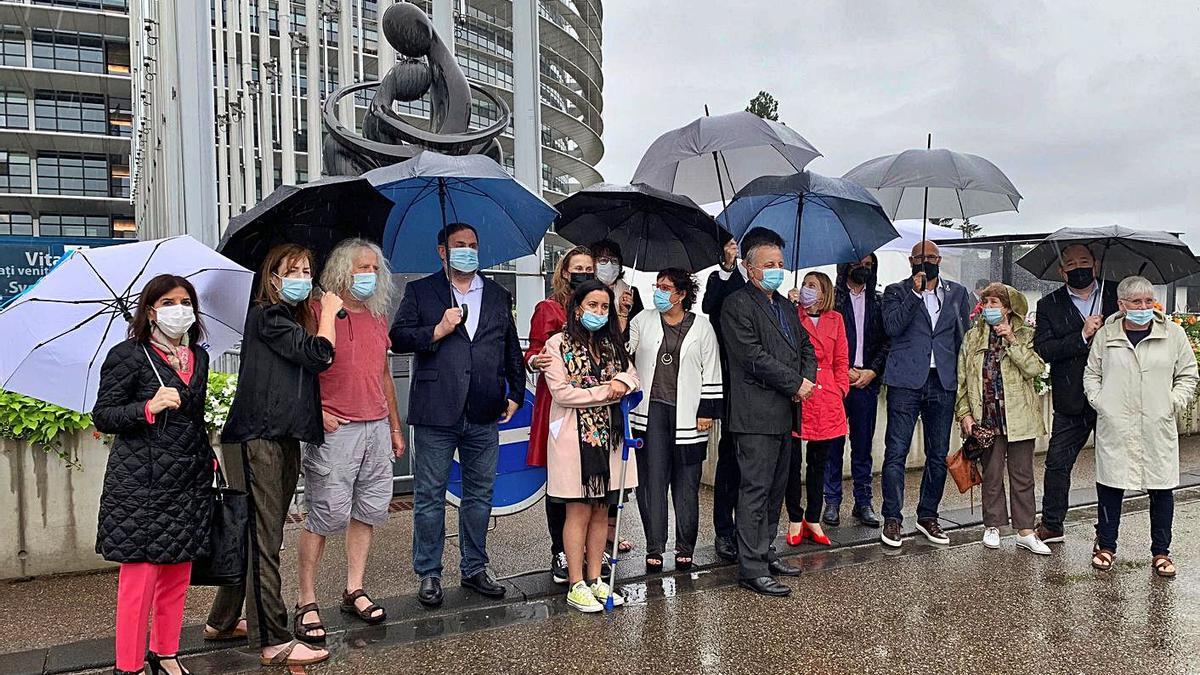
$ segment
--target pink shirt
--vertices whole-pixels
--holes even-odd
[[[323,410],[344,419],[354,422],[374,421],[387,418],[389,413],[383,379],[389,346],[388,327],[384,319],[365,311],[354,312],[347,309],[347,317],[336,321],[336,346],[332,366],[319,375]]]

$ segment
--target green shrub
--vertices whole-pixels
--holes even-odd
[[[53,452],[70,466],[78,466],[75,458],[62,448],[60,436],[64,433],[74,433],[87,428],[92,424],[90,415],[77,412],[17,393],[0,390],[0,437],[26,441],[48,453]]]

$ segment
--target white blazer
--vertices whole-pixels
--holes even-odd
[[[707,443],[709,433],[697,430],[697,417],[719,418],[722,404],[722,377],[717,339],[711,324],[705,316],[694,313],[694,320],[680,347],[676,408],[676,445]],[[630,414],[631,426],[638,431],[646,430],[655,369],[663,336],[661,313],[656,308],[647,308],[634,317],[630,324],[629,351],[633,358],[645,393],[643,400]]]

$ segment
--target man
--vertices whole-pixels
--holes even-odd
[[[299,595],[297,605],[303,637],[319,642],[325,637],[318,612],[314,581],[328,536],[346,532],[346,583],[342,603],[364,621],[377,624],[387,617],[363,590],[363,579],[374,526],[383,524],[387,519],[393,484],[392,458],[402,457],[405,447],[388,356],[388,326],[385,316],[391,306],[392,290],[391,273],[378,246],[357,238],[340,243],[330,254],[321,277],[321,287],[342,297],[347,316],[335,324],[338,345],[332,366],[320,374],[324,444],[302,444],[307,514],[298,545]]]
[[[945,462],[953,420],[957,383],[958,352],[969,324],[968,318],[973,304],[965,286],[940,278],[941,252],[933,242],[923,241],[914,246],[909,260],[912,267],[912,277],[886,287],[882,303],[883,327],[892,341],[883,378],[887,387],[887,424],[882,482],[884,525],[881,534],[882,543],[891,547],[900,548],[906,460],[918,418],[923,421],[925,462],[917,511],[917,529],[932,543],[946,544],[950,541],[939,525],[938,511],[947,473]]]
[[[730,401],[730,390],[726,386],[724,393],[717,461],[714,479],[713,520],[715,531],[715,551],[718,556],[731,561],[737,560],[738,555],[736,531],[734,519],[740,479],[732,432],[728,432]],[[745,266],[738,260],[738,243],[731,239],[724,247],[724,254],[720,269],[710,274],[702,301],[702,309],[709,318],[717,337],[722,371],[723,382],[729,382],[728,356],[721,325],[722,310],[725,299],[746,285],[748,277]],[[782,239],[775,233],[764,228],[752,228],[743,238],[743,249],[747,250],[756,242],[766,240],[782,248]]]
[[[521,350],[511,310],[512,298],[503,287],[478,273],[478,236],[472,225],[453,222],[438,234],[438,253],[447,269],[409,284],[390,332],[393,352],[414,354],[408,423],[414,426],[414,570],[421,580],[418,600],[427,607],[438,607],[444,598],[441,584],[446,486],[456,449],[462,473],[463,497],[459,512],[462,585],[489,597],[502,597],[506,591],[487,572],[486,538],[498,455],[498,424],[510,420],[524,400],[525,376]]]
[[[815,351],[800,323],[795,307],[777,292],[785,275],[781,246],[760,239],[745,247],[745,265],[748,283],[725,299],[721,312],[722,331],[726,339],[731,394],[728,431],[732,433],[740,475],[736,512],[740,585],[763,595],[787,596],[791,589],[777,581],[773,575],[796,576],[800,571],[778,559],[773,546],[789,472],[792,432],[798,429],[801,401],[812,396],[816,374]]]
[[[883,327],[881,294],[876,290],[877,256],[871,254],[856,263],[839,265],[835,297],[835,309],[842,315],[848,343],[850,362],[849,380],[851,388],[845,400],[845,409],[849,424],[849,436],[854,497],[853,517],[864,526],[878,528],[882,523],[872,508],[872,449],[880,385],[879,376],[884,372],[890,343]],[[824,493],[825,505],[823,521],[830,526],[840,525],[840,508],[842,496],[843,449],[839,446],[831,449],[826,468]]]
[[[1085,245],[1071,245],[1061,252],[1059,271],[1065,285],[1037,302],[1034,348],[1049,365],[1054,412],[1045,469],[1042,519],[1035,531],[1044,543],[1061,543],[1064,539],[1063,523],[1068,505],[1072,469],[1081,449],[1096,426],[1097,413],[1087,402],[1083,387],[1083,375],[1093,337],[1110,315],[1117,311],[1116,283],[1101,285],[1097,281],[1099,270],[1091,251]]]

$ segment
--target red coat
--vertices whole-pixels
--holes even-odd
[[[848,424],[843,400],[849,391],[848,371],[849,367],[848,345],[843,318],[837,311],[830,310],[820,315],[816,325],[801,308],[800,319],[812,342],[817,360],[817,372],[816,389],[812,397],[802,404],[801,438],[805,440],[828,440],[848,435]]]
[[[536,388],[530,431],[530,438],[526,461],[529,466],[547,466],[547,443],[551,400],[551,396],[543,377],[539,375]],[[562,331],[566,321],[566,309],[552,298],[538,302],[532,315],[529,336],[529,346],[525,352],[524,357],[527,365],[532,357],[540,354],[547,340],[553,335]]]

